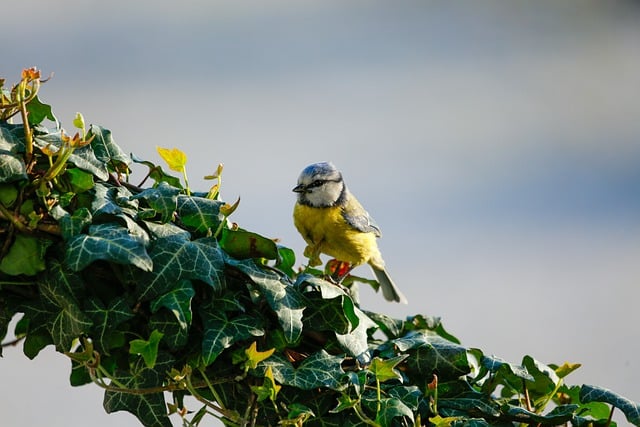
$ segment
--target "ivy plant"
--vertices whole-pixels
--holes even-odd
[[[24,70],[18,83],[10,87],[0,80],[0,339],[6,340],[10,323],[16,317],[14,334],[31,360],[49,345],[71,361],[70,382],[73,387],[89,384],[104,389],[103,407],[107,412],[128,411],[146,426],[171,426],[173,417],[186,426],[196,426],[211,416],[230,426],[411,426],[614,425],[610,414],[620,410],[631,424],[640,426],[640,406],[611,391],[592,385],[570,385],[565,379],[579,364],[546,365],[528,355],[513,364],[464,345],[444,328],[440,319],[422,313],[400,320],[362,308],[348,286],[378,283],[351,276],[339,287],[330,281],[330,270],[298,269],[293,251],[268,238],[242,228],[229,219],[240,203],[226,203],[220,196],[222,164],[208,177],[215,182],[208,191],[198,192],[189,187],[186,170],[187,156],[179,149],[158,148],[170,171],[149,161],[126,155],[105,127],[88,125],[80,113],[73,119],[74,136],[62,129],[50,106],[39,100],[40,72],[34,68]],[[129,171],[133,162],[149,170],[135,185]]]

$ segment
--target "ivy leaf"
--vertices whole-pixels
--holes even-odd
[[[245,350],[245,354],[247,358],[245,365],[248,369],[256,369],[257,365],[261,362],[267,359],[274,353],[275,349],[273,348],[262,352],[257,350],[257,344],[255,340],[250,346],[250,347]]]
[[[322,305],[326,305],[329,300],[335,300],[340,303],[340,307],[333,308],[341,312],[339,316],[344,318],[349,323],[349,329],[354,329],[358,327],[361,318],[366,315],[357,308],[351,296],[345,292],[343,288],[327,281],[307,274],[303,274],[298,277],[295,286],[312,300],[316,300]],[[328,330],[333,330],[339,333],[346,333],[349,331],[339,331],[339,321],[335,328]],[[320,293],[320,300],[313,297],[315,293]],[[317,309],[321,311],[325,310],[321,308]]]
[[[148,340],[137,339],[130,341],[129,352],[130,354],[134,354],[142,356],[146,366],[151,369],[155,366],[160,341],[164,335],[157,330],[153,330]]]
[[[144,199],[152,209],[160,215],[160,220],[163,224],[169,222],[173,217],[173,215],[177,208],[177,197],[180,191],[180,189],[171,186],[164,182],[162,182],[157,187],[144,190],[135,196],[133,197],[136,199]]]
[[[130,217],[136,217],[138,210],[138,201],[132,198],[132,193],[123,186],[115,187],[102,183],[97,182],[92,191],[93,195],[93,199],[91,203],[91,210],[94,217],[101,218],[105,218],[112,221],[114,216],[128,215]]]
[[[7,183],[27,179],[26,168],[21,156],[6,150],[0,149],[0,182]]]
[[[483,416],[489,418],[496,418],[500,416],[500,405],[492,399],[490,395],[476,391],[464,380],[458,380],[438,383],[438,390],[439,394],[438,403],[439,414],[443,417],[455,416],[459,416],[463,414],[474,414],[474,416]]]
[[[291,249],[283,246],[277,245],[278,255],[275,267],[276,268],[282,271],[290,277],[292,277],[296,274],[293,269],[296,261],[295,252]]]
[[[36,125],[41,123],[44,119],[48,119],[53,122],[57,123],[57,119],[53,114],[51,106],[47,104],[41,102],[38,96],[35,96],[26,106],[28,113],[28,120],[31,125]]]
[[[288,342],[293,343],[301,336],[303,324],[302,318],[305,307],[302,299],[295,288],[289,284],[286,280],[275,272],[258,267],[252,260],[239,261],[231,259],[227,259],[227,264],[235,267],[249,276],[258,289],[265,297],[269,305],[275,312]]]
[[[224,202],[200,197],[179,195],[177,201],[177,212],[182,222],[189,230],[202,233],[206,232],[210,229],[216,229],[224,218],[220,213],[220,207],[224,205]]]
[[[205,366],[213,363],[223,350],[231,346],[236,342],[244,340],[254,336],[264,336],[264,330],[260,318],[253,316],[245,315],[241,315],[230,318],[223,312],[217,310],[212,306],[204,308],[201,313],[204,323],[204,335],[202,343],[202,355]]]
[[[238,259],[258,258],[275,259],[278,257],[278,251],[276,243],[272,240],[255,233],[240,229],[235,230],[223,228],[222,235],[220,242],[221,248],[231,256]]]
[[[67,265],[75,271],[80,271],[96,260],[106,260],[125,265],[131,264],[145,271],[151,271],[153,267],[153,261],[147,253],[144,239],[134,235],[127,229],[118,224],[107,223],[89,226],[89,234],[76,235],[68,240],[65,261]]]
[[[614,392],[604,388],[588,385],[582,385],[579,396],[582,403],[601,402],[607,403],[621,410],[629,422],[635,425],[640,425],[640,404],[633,402],[628,399],[621,396]]]
[[[184,280],[200,280],[210,285],[213,289],[220,290],[224,285],[224,262],[222,254],[216,240],[212,238],[203,238],[193,241],[185,240],[183,235],[175,235],[157,239],[151,248],[150,255],[154,268],[152,272],[141,274],[138,280],[139,298],[144,301],[153,299],[174,289]]]
[[[324,350],[320,350],[307,358],[301,362],[297,369],[287,360],[279,354],[275,354],[268,359],[260,363],[259,367],[265,370],[270,367],[273,371],[274,377],[280,384],[287,385],[306,390],[311,390],[315,388],[323,387],[335,390],[339,389],[339,380],[344,373],[341,365],[344,359],[342,356],[333,356],[329,354]]]
[[[530,424],[549,425],[562,425],[572,420],[578,405],[565,405],[555,408],[546,415],[541,415],[518,406],[508,405],[503,409],[508,417],[512,418],[514,422]]]
[[[0,263],[0,271],[6,274],[14,276],[25,274],[23,275],[33,276],[46,269],[45,261],[46,249],[52,242],[48,240],[22,234],[18,234],[15,239],[8,252],[2,259]]]
[[[79,306],[78,302],[73,293],[74,281],[81,280],[76,274],[64,274],[62,268],[54,269],[41,280],[38,287],[43,297],[52,308],[53,314],[53,318],[46,323],[57,350],[61,352],[70,351],[73,340],[90,331],[92,325],[91,321]]]
[[[173,352],[180,350],[186,345],[189,338],[189,330],[182,327],[174,315],[169,310],[162,308],[151,316],[149,323],[149,328],[157,330],[163,334],[163,345]]]
[[[152,302],[151,307],[152,313],[157,312],[161,307],[165,307],[172,312],[178,321],[182,329],[186,329],[190,326],[192,318],[191,301],[195,294],[192,284],[189,280],[180,280],[177,286],[167,293],[159,297]]]
[[[133,311],[122,297],[118,297],[113,300],[107,308],[104,305],[98,298],[91,298],[87,303],[86,313],[90,316],[94,324],[92,338],[100,352],[109,355],[109,351],[112,347],[114,342],[117,342],[123,336],[123,332],[117,330],[117,327],[124,322],[134,317]]]
[[[368,364],[370,357],[368,353],[369,347],[368,337],[369,339],[368,331],[377,325],[363,312],[358,307],[353,307],[353,313],[358,317],[357,327],[351,331],[345,334],[336,333],[337,340],[341,347],[352,356],[357,357],[361,364]]]
[[[170,149],[161,147],[156,147],[157,151],[161,157],[167,164],[171,170],[178,172],[183,172],[186,166],[187,161],[187,157],[185,153],[178,148],[174,148]]]
[[[106,412],[111,413],[118,411],[126,411],[134,414],[145,427],[173,427],[167,415],[163,392],[138,394],[114,391],[105,391],[103,405]],[[155,368],[151,369],[146,366],[141,359],[135,362],[130,371],[117,371],[114,378],[128,389],[138,390],[161,386],[166,372],[170,370],[173,360],[164,353],[159,353],[156,361]]]
[[[413,410],[418,410],[420,403],[424,397],[424,395],[417,386],[408,386],[400,385],[402,386],[397,386],[390,389],[387,392],[389,396],[397,398],[402,401],[405,405]]]
[[[275,402],[277,395],[281,388],[281,386],[276,384],[273,375],[273,373],[270,367],[268,367],[265,372],[263,384],[262,386],[251,386],[251,390],[257,395],[257,401],[260,402],[268,399]]]
[[[408,357],[406,353],[405,355],[397,356],[393,358],[384,360],[378,357],[375,357],[368,368],[380,382],[384,382],[395,379],[402,382],[402,376],[396,368],[402,361]]]
[[[394,418],[399,417],[408,417],[411,421],[411,426],[414,420],[413,411],[403,403],[400,399],[394,398],[384,398],[380,400],[380,410],[377,414],[376,419],[376,423],[381,426],[392,426]]]
[[[71,214],[65,211],[60,205],[55,205],[50,211],[51,215],[57,220],[60,226],[63,239],[66,240],[81,233],[84,229],[92,223],[92,216],[90,212],[87,208],[83,207],[77,209]]]
[[[526,384],[529,391],[531,398],[535,400],[539,396],[545,396],[555,390],[560,381],[560,379],[551,367],[547,366],[527,355],[523,359],[522,365],[535,380]]]
[[[392,341],[400,351],[406,351],[411,350],[411,356],[408,360],[408,369],[415,370],[420,374],[431,375],[436,369],[440,377],[444,379],[457,378],[470,372],[470,365],[467,356],[467,349],[464,347],[443,338],[430,331],[413,331],[408,333],[403,337],[396,339]]]
[[[559,378],[563,378],[570,374],[572,372],[580,368],[582,364],[578,363],[572,363],[566,362],[559,366],[555,365],[548,365],[553,368],[556,374]]]
[[[94,175],[87,172],[81,169],[77,168],[68,168],[65,172],[65,176],[68,177],[73,192],[77,193],[81,193],[89,190],[93,188],[95,184],[93,178]]]
[[[505,385],[502,391],[503,395],[511,393],[521,389],[522,380],[532,382],[536,379],[529,373],[525,367],[509,363],[498,357],[482,355],[479,359],[481,369],[477,376],[478,378],[482,378],[488,373],[493,374],[493,381],[486,382],[482,387],[485,392],[490,393],[500,385]]]
[[[88,133],[87,138],[93,137],[94,138],[91,143],[91,146],[98,160],[105,164],[110,166],[112,170],[124,172],[128,166],[130,159],[122,149],[114,142],[111,131],[96,125],[91,125]]]

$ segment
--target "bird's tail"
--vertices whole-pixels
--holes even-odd
[[[384,268],[380,269],[373,266],[372,265],[372,269],[375,275],[377,280],[380,284],[384,298],[389,301],[393,301],[405,304],[409,303],[406,298],[394,283]]]

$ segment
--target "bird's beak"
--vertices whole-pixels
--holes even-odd
[[[302,193],[306,192],[306,188],[303,184],[299,184],[293,188],[292,191],[298,193]]]

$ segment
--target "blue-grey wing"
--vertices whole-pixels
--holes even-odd
[[[350,226],[361,232],[373,233],[377,237],[381,237],[381,232],[380,228],[364,208],[357,203],[357,205],[351,208],[345,207],[342,212],[343,217]]]

